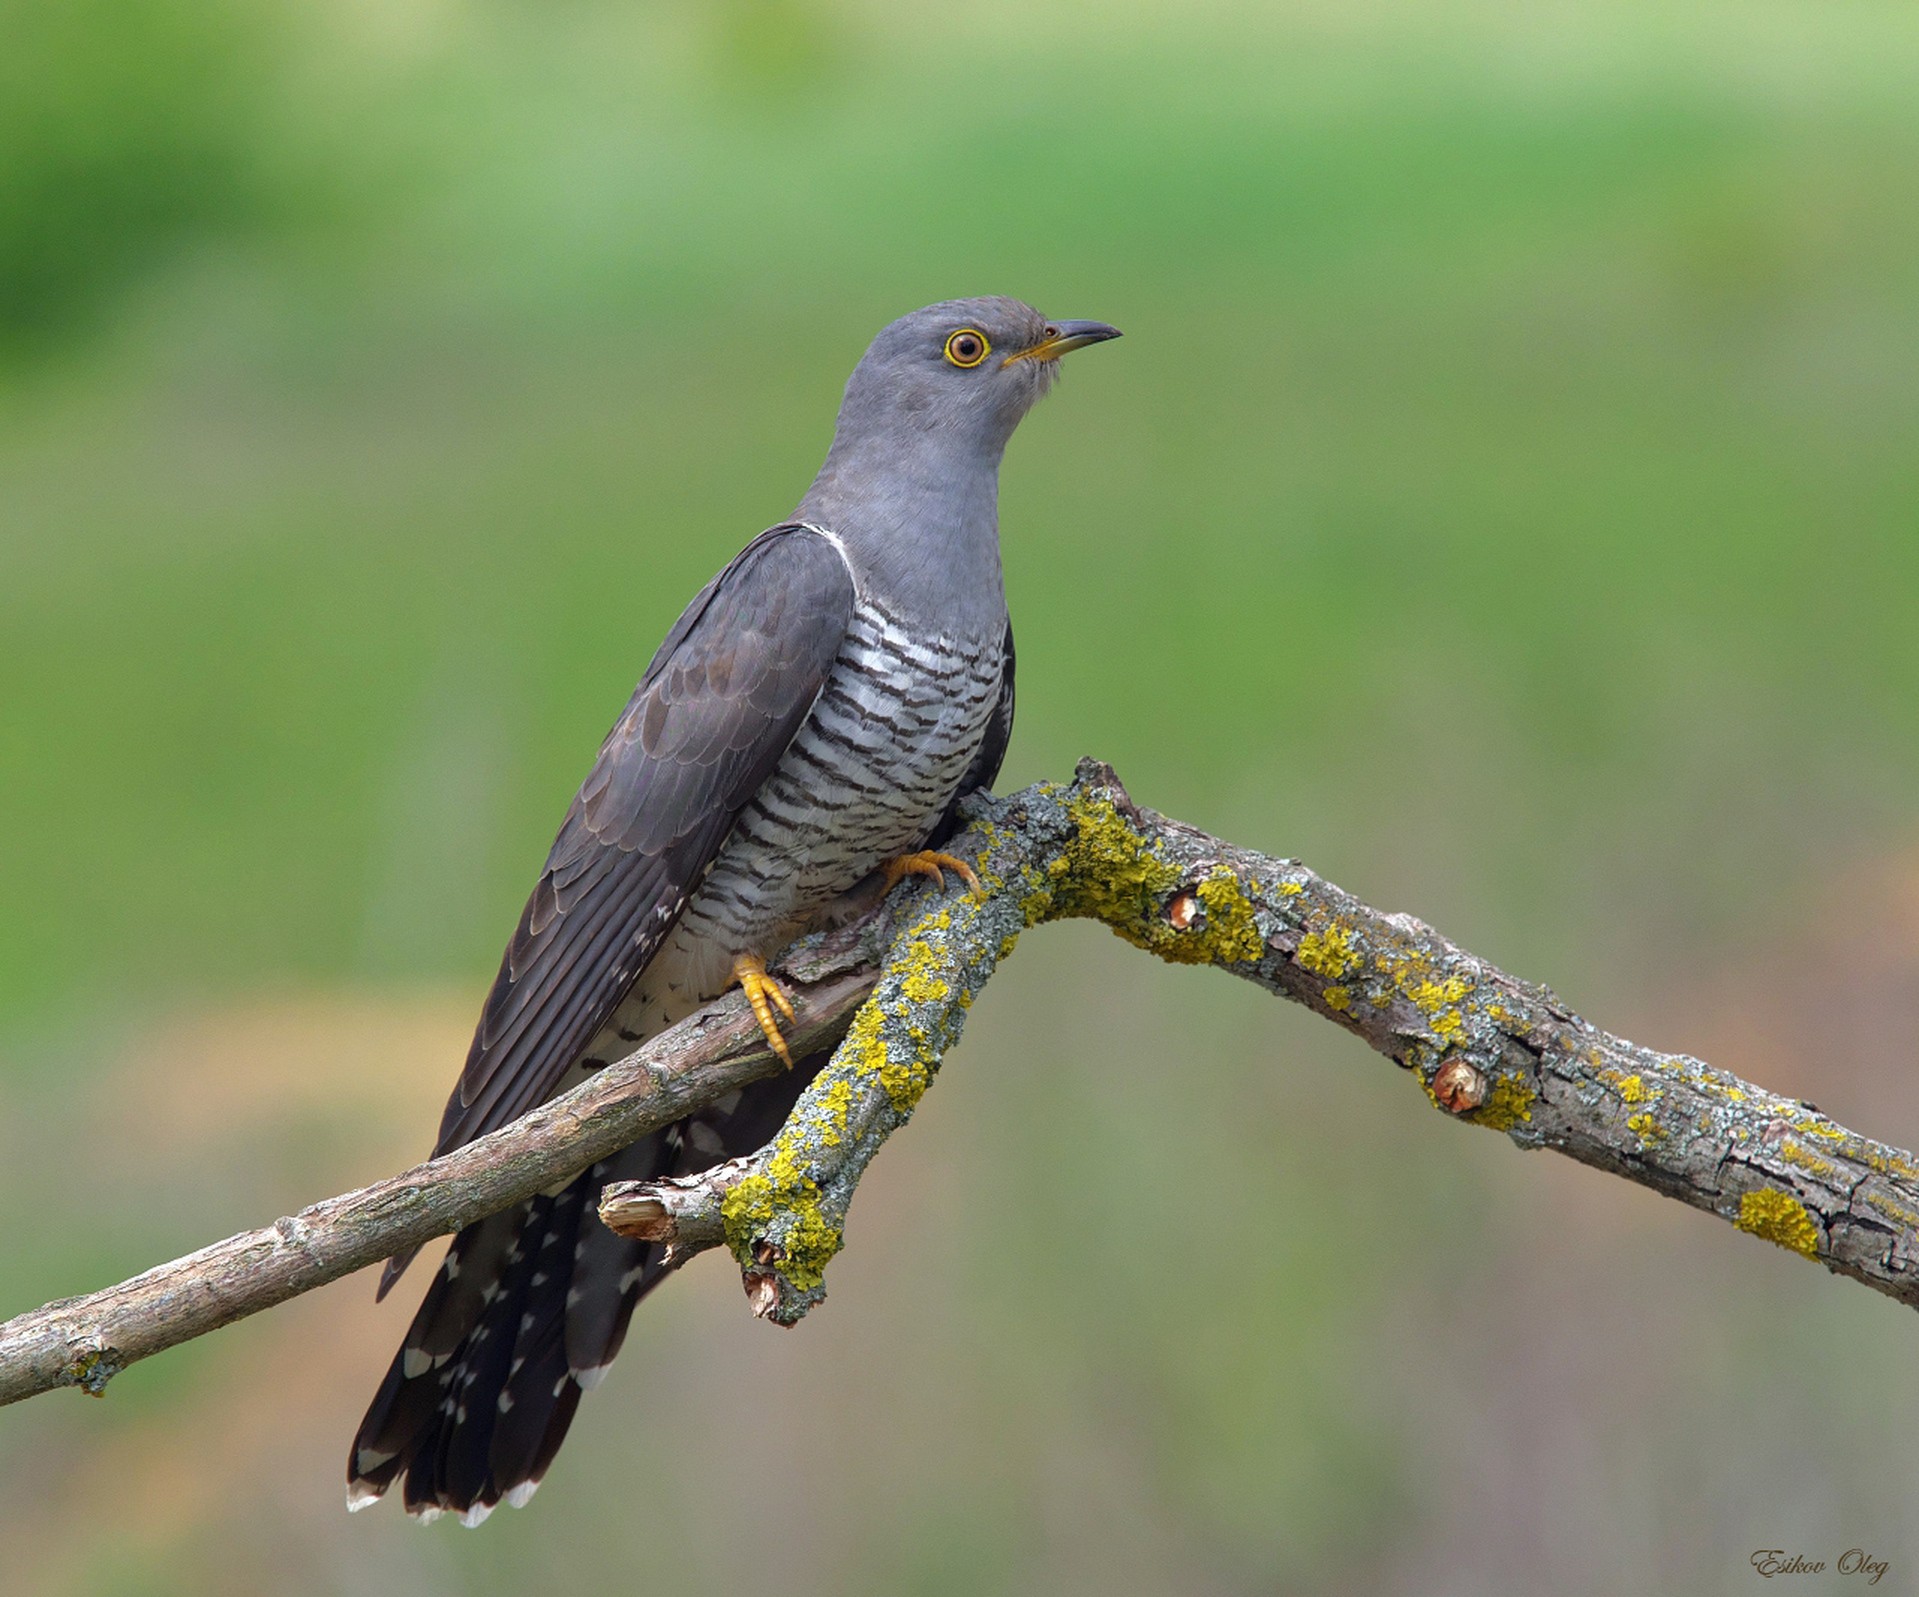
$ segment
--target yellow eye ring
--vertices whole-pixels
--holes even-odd
[[[951,334],[944,345],[944,356],[949,363],[960,369],[971,369],[981,364],[990,352],[990,344],[984,334],[974,328],[963,328]]]

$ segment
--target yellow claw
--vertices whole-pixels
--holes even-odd
[[[946,852],[927,850],[896,857],[882,866],[883,880],[882,897],[909,875],[929,876],[943,892],[945,884],[943,870],[952,870],[966,882],[976,897],[984,895],[981,884],[972,867],[964,860]]]
[[[797,1019],[794,1005],[779,983],[767,973],[764,963],[757,955],[741,954],[733,961],[732,978],[744,991],[769,1046],[790,1070],[795,1061],[773,1013],[775,1007],[791,1022]]]

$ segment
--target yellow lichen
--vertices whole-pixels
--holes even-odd
[[[1048,868],[1060,878],[1050,898],[1049,915],[1078,915],[1101,920],[1126,939],[1158,953],[1158,944],[1176,934],[1157,912],[1162,901],[1179,885],[1179,873],[1137,834],[1108,799],[1069,799],[1067,808],[1077,827],[1069,857],[1063,854]]]
[[[894,967],[901,970],[900,989],[904,996],[916,1003],[933,1003],[945,1000],[951,993],[950,983],[936,973],[941,967],[940,959],[931,946],[922,941],[914,941]]]
[[[1361,963],[1359,956],[1353,951],[1353,928],[1336,922],[1324,932],[1310,932],[1302,938],[1296,957],[1297,963],[1304,968],[1331,981],[1338,981]]]
[[[842,1233],[824,1215],[817,1186],[807,1179],[790,1188],[780,1188],[765,1175],[751,1175],[736,1184],[721,1202],[728,1244],[742,1263],[754,1263],[752,1248],[778,1213],[789,1215],[789,1226],[780,1243],[780,1271],[793,1286],[807,1291],[822,1283],[826,1266],[843,1245]]]
[[[1258,960],[1265,950],[1248,892],[1230,868],[1219,866],[1191,888],[1205,908],[1205,916],[1184,927],[1173,926],[1166,913],[1167,902],[1185,883],[1180,869],[1162,855],[1158,846],[1143,839],[1108,799],[1075,798],[1067,802],[1077,830],[1071,848],[1047,867],[1053,883],[1022,902],[1027,924],[1057,916],[1081,916],[1102,921],[1124,939],[1171,962],[1227,965]]]
[[[1622,1100],[1629,1105],[1634,1105],[1654,1101],[1658,1096],[1657,1092],[1647,1087],[1639,1075],[1635,1074],[1624,1078],[1617,1083],[1617,1090]]]
[[[1860,1192],[1859,1198],[1873,1208],[1911,1228],[1919,1228],[1919,1211],[1875,1189]]]
[[[1327,987],[1322,995],[1327,1006],[1336,1011],[1344,1012],[1350,1009],[1351,1003],[1350,991],[1347,987],[1335,985]]]
[[[743,1264],[754,1262],[753,1248],[780,1214],[788,1216],[788,1226],[779,1243],[781,1272],[793,1286],[805,1290],[821,1285],[826,1265],[842,1246],[842,1233],[825,1215],[818,1186],[791,1152],[780,1150],[769,1159],[765,1172],[748,1176],[735,1185],[722,1200],[722,1216],[729,1247]]]
[[[888,1041],[883,1006],[871,1001],[858,1011],[831,1066],[800,1103],[773,1146],[762,1169],[736,1184],[721,1203],[728,1244],[743,1263],[751,1263],[754,1245],[765,1239],[779,1247],[779,1269],[789,1284],[805,1290],[820,1285],[826,1265],[841,1246],[841,1231],[822,1209],[822,1195],[803,1151],[843,1145],[855,1104],[869,1085],[876,1082],[898,1113],[909,1113],[929,1084],[938,1052],[925,1025],[915,1024],[916,1005],[939,1005],[954,993],[930,933],[951,928],[951,912],[943,910],[927,916],[905,942],[890,968],[902,997],[890,1006],[898,1012],[911,1047]]]
[[[1519,1124],[1531,1120],[1531,1107],[1537,1096],[1536,1092],[1522,1076],[1503,1074],[1496,1077],[1488,1099],[1473,1115],[1475,1122],[1500,1131],[1509,1131]]]
[[[1204,941],[1208,946],[1208,958],[1214,962],[1235,963],[1256,961],[1265,948],[1249,901],[1232,871],[1223,868],[1210,875],[1198,885],[1197,892],[1208,913]]]
[[[1734,1222],[1737,1228],[1810,1258],[1818,1256],[1819,1230],[1804,1204],[1787,1192],[1776,1188],[1761,1188],[1742,1195],[1738,1217]]]
[[[1429,1030],[1444,1046],[1457,1047],[1464,1042],[1470,1009],[1454,1009],[1470,996],[1474,985],[1469,978],[1456,973],[1436,982],[1431,976],[1432,959],[1425,951],[1403,945],[1387,947],[1378,951],[1374,963],[1391,978],[1395,989],[1429,1019]],[[1393,1001],[1389,992],[1373,995],[1374,1006],[1384,1008]],[[1494,1013],[1490,1005],[1485,1013]]]
[[[821,1090],[817,1097],[808,1123],[816,1130],[822,1143],[828,1146],[837,1146],[842,1142],[854,1097],[854,1088],[849,1080],[842,1078],[832,1081]]]
[[[1448,1005],[1457,1003],[1466,996],[1471,986],[1463,977],[1453,976],[1438,984],[1426,978],[1406,987],[1407,995],[1423,1013],[1431,1015]]]
[[[917,1053],[900,1059],[888,1047],[881,1029],[882,1017],[877,1007],[869,1004],[858,1012],[836,1058],[843,1059],[856,1077],[877,1080],[893,1107],[902,1114],[909,1112],[926,1090],[932,1074],[926,1059]]]
[[[1627,1123],[1628,1127],[1637,1137],[1642,1147],[1650,1146],[1664,1140],[1666,1133],[1650,1112],[1642,1111],[1629,1117]]]
[[[1303,893],[1305,889],[1303,884],[1291,881],[1285,881],[1280,884],[1278,890],[1282,896],[1297,896]]]
[[[1787,1140],[1780,1145],[1779,1156],[1783,1161],[1794,1165],[1821,1179],[1832,1179],[1839,1174],[1837,1167],[1830,1161],[1814,1154],[1795,1142]]]
[[[1736,1084],[1737,1078],[1684,1056],[1670,1056],[1658,1061],[1662,1066],[1677,1075],[1696,1090],[1715,1098],[1730,1102],[1743,1102],[1747,1095]]]
[[[66,1366],[64,1373],[67,1381],[95,1398],[104,1397],[107,1383],[124,1368],[117,1350],[110,1348],[92,1348]]]
[[[1892,1149],[1868,1145],[1861,1155],[1865,1163],[1876,1173],[1907,1179],[1919,1178],[1919,1171],[1909,1159]]]

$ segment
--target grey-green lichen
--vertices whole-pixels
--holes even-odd
[[[66,1369],[67,1384],[75,1385],[91,1396],[103,1397],[108,1384],[124,1367],[120,1354],[113,1348],[96,1348],[88,1351],[72,1362]]]
[[[1230,867],[1215,865],[1195,881],[1129,822],[1104,794],[1067,793],[1060,798],[1074,829],[1067,847],[1049,865],[1022,904],[1026,925],[1069,916],[1099,920],[1128,942],[1173,963],[1230,965],[1257,962],[1265,947],[1246,888]],[[1203,911],[1185,926],[1175,925],[1167,913],[1170,902],[1181,890],[1191,890]]]

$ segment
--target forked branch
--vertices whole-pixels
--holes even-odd
[[[1590,1026],[1547,989],[1523,982],[1466,953],[1414,918],[1375,910],[1296,862],[1241,849],[1135,805],[1109,768],[1084,760],[1072,783],[979,802],[965,847],[988,890],[984,900],[947,896],[899,932],[872,998],[774,1141],[758,1154],[672,1186],[630,1182],[608,1189],[601,1213],[610,1225],[672,1241],[683,1256],[725,1240],[739,1260],[755,1312],[790,1325],[821,1297],[824,1265],[838,1248],[853,1187],[882,1140],[905,1119],[958,1033],[967,1008],[1022,930],[1057,917],[1092,917],[1163,960],[1216,965],[1307,1006],[1401,1065],[1440,1111],[1652,1187],[1919,1307],[1919,1165],[1909,1153],[1848,1130],[1804,1104],[1777,1096],[1689,1057],[1649,1050]]]
[[[1919,1307],[1919,1161],[1695,1059],[1644,1048],[1589,1026],[1548,991],[1497,971],[1408,916],[1380,913],[1292,860],[1245,851],[1135,805],[1108,767],[1084,760],[1072,782],[974,801],[969,830],[951,847],[975,862],[985,893],[903,891],[859,927],[797,945],[782,962],[801,1005],[794,1045],[818,1051],[844,1036],[775,1139],[757,1154],[680,1181],[609,1186],[600,1212],[614,1228],[672,1245],[677,1260],[723,1243],[737,1256],[755,1313],[791,1325],[819,1300],[859,1177],[884,1139],[905,1122],[959,1034],[967,1009],[1025,929],[1056,918],[1092,917],[1163,960],[1218,966],[1315,1010],[1400,1064],[1440,1111],[1639,1182]],[[555,1184],[643,1134],[777,1068],[737,996],[708,1008],[525,1119],[445,1158],[175,1261],[98,1294],[50,1305],[0,1327],[0,1403],[66,1384],[96,1392],[125,1365],[464,1225]]]

